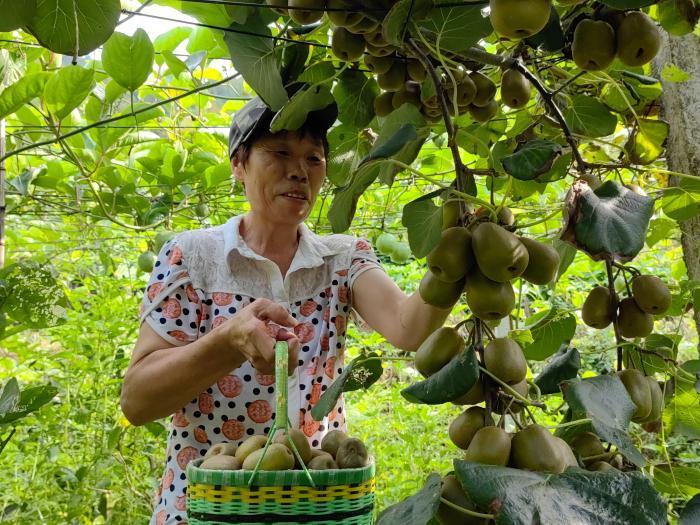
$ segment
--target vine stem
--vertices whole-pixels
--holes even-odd
[[[470,169],[465,166],[461,159],[459,151],[459,147],[456,141],[456,129],[450,115],[448,104],[435,68],[428,57],[413,39],[409,38],[408,43],[416,54],[418,59],[431,77],[441,109],[448,137],[448,145],[451,151],[455,165],[457,191],[464,193],[476,195],[476,186],[474,176]],[[459,207],[464,208],[463,203]],[[464,179],[466,174],[466,182]]]
[[[608,287],[610,294],[610,304],[613,315],[613,325],[617,348],[617,371],[622,371],[623,351],[622,345],[626,344],[620,333],[617,314],[618,298],[615,287],[613,272],[613,262],[610,258],[605,260],[608,280]]]
[[[521,404],[535,406],[542,408],[545,406],[541,403],[534,403],[528,399],[522,396],[509,385],[499,379],[485,368],[483,366],[479,366],[479,369],[502,387],[509,395],[518,400]]]
[[[549,428],[556,429],[565,428],[578,425],[585,424],[592,422],[593,421],[589,418],[586,418],[582,419],[566,423],[564,423],[551,427],[547,427]]]
[[[467,515],[480,518],[493,520],[497,516],[490,514],[481,513],[464,508],[450,501],[443,497],[440,498],[441,503],[443,503],[452,508]]]

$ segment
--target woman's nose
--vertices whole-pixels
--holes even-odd
[[[293,158],[290,163],[287,169],[287,173],[289,177],[295,180],[299,180],[306,181],[308,178],[308,170],[304,159],[295,159]]]

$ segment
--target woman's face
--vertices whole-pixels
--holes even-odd
[[[247,198],[254,214],[274,223],[299,224],[305,220],[311,211],[326,176],[326,163],[323,144],[307,134],[302,138],[295,132],[285,132],[264,137],[255,142],[252,146],[245,166],[235,155],[233,161],[233,172],[236,179],[244,184]]]

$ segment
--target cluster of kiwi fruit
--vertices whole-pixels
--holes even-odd
[[[275,434],[273,441],[265,451],[268,436],[256,435],[251,436],[238,446],[232,443],[223,443],[212,446],[206,454],[199,468],[213,470],[253,470],[261,458],[259,469],[266,471],[277,471],[303,468],[291,449],[285,430]],[[289,435],[306,467],[312,470],[349,469],[365,467],[369,461],[366,447],[360,439],[351,437],[339,430],[333,430],[324,436],[320,449],[313,449],[302,431],[295,429],[289,429]]]
[[[386,256],[390,257],[391,261],[395,263],[400,264],[407,262],[410,258],[412,254],[409,245],[399,240],[394,234],[384,232],[378,236],[375,241],[375,246],[379,252]]]
[[[663,391],[658,381],[652,376],[645,375],[642,371],[632,368],[628,368],[616,373],[622,382],[628,394],[636,407],[631,420],[638,423],[646,430],[651,431],[655,431],[662,414],[665,400]]]
[[[424,302],[440,308],[450,308],[465,291],[467,304],[474,316],[486,321],[500,320],[508,315],[515,305],[515,296],[511,282],[514,278],[522,278],[534,284],[543,285],[552,281],[557,273],[560,259],[558,253],[552,246],[512,233],[508,228],[494,222],[483,222],[475,219],[467,226],[454,226],[445,228],[437,245],[427,256],[428,269],[419,286],[419,292]]]
[[[654,315],[660,315],[666,312],[670,306],[672,299],[669,289],[661,279],[652,275],[638,275],[631,280],[631,296],[621,299],[615,309],[615,302],[611,300],[611,293],[608,287],[598,286],[590,291],[582,307],[581,313],[582,319],[586,325],[598,329],[607,328],[616,318],[620,335],[625,338],[647,337],[652,332],[654,325]]]
[[[575,435],[569,443],[553,434],[543,426],[536,424],[531,424],[513,433],[493,425],[492,421],[475,414],[470,421],[469,436],[465,436],[467,443],[464,459],[468,461],[545,473],[562,473],[569,467],[578,467],[582,465],[590,471],[603,471],[623,468],[622,457],[618,454],[606,452],[606,448],[595,434],[588,432]],[[442,478],[441,497],[451,503],[468,510],[479,511],[454,474],[450,473]],[[441,502],[436,515],[439,522],[444,525],[464,524],[469,525],[490,523],[483,518],[467,515],[445,503]]]
[[[655,22],[647,15],[640,11],[623,12],[610,9],[604,9],[599,12],[596,18],[586,18],[579,21],[574,30],[571,51],[574,62],[582,69],[590,71],[606,70],[612,63],[616,57],[624,64],[630,66],[641,66],[651,61],[659,51],[661,43],[661,37]]]

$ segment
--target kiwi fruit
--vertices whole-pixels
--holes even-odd
[[[475,384],[464,394],[451,402],[454,404],[457,405],[472,405],[480,403],[485,400],[485,394],[483,384],[481,380],[477,380]]]
[[[271,471],[290,470],[294,468],[295,460],[293,454],[286,446],[280,443],[272,443],[266,450],[262,448],[254,451],[244,459],[242,466],[243,470],[254,470],[261,457],[262,459],[258,470]]]
[[[485,276],[475,267],[467,277],[465,288],[467,304],[474,315],[483,320],[498,320],[504,318],[511,312],[515,305],[515,296],[512,285],[508,282],[502,283],[491,280]]]
[[[476,93],[471,103],[473,106],[482,107],[489,105],[493,101],[496,94],[497,88],[494,82],[489,77],[477,71],[469,73],[468,77],[472,82],[476,88]]]
[[[440,497],[462,508],[469,510],[477,510],[471,499],[465,492],[457,478],[452,473],[442,478],[441,492]],[[435,517],[441,525],[480,525],[486,522],[483,519],[467,515],[440,501]]]
[[[395,58],[388,56],[380,57],[369,54],[365,54],[363,58],[366,67],[373,73],[378,74],[382,74],[387,72],[391,67],[395,59]]]
[[[477,225],[472,232],[472,247],[479,269],[485,276],[494,281],[504,283],[521,275],[527,267],[529,260],[529,255],[526,248],[515,235],[497,224],[489,222],[485,222]]]
[[[560,256],[556,249],[549,245],[524,237],[518,237],[519,241],[524,245],[528,253],[528,263],[521,277],[534,284],[545,285],[553,281],[557,274],[560,262]]]
[[[237,470],[241,469],[242,465],[241,461],[237,458],[226,454],[217,454],[205,458],[198,468],[212,470]]]
[[[453,283],[462,280],[474,264],[474,256],[472,252],[472,236],[468,229],[463,227],[452,227],[442,231],[440,241],[426,257],[426,261],[430,270],[435,277],[444,282]]]
[[[593,471],[604,472],[616,470],[615,467],[604,461],[597,461],[588,466],[588,470]]]
[[[638,11],[634,11],[626,14],[616,31],[617,49],[617,55],[621,62],[629,66],[641,66],[651,61],[659,51],[661,44],[661,36],[655,22],[645,13]]]
[[[503,73],[501,83],[501,101],[505,104],[512,108],[521,108],[527,105],[530,99],[531,85],[529,81],[521,72],[514,68],[510,68]]]
[[[305,25],[314,23],[320,20],[324,14],[325,0],[288,0],[288,9],[289,15],[297,24]]]
[[[464,455],[464,459],[468,461],[501,466],[505,466],[508,462],[511,451],[511,436],[504,430],[494,426],[487,426],[478,430],[474,435]]]
[[[327,16],[334,25],[342,27],[346,27],[351,26],[359,22],[365,16],[361,13],[356,11],[351,11],[352,7],[352,4],[345,0],[326,0]]]
[[[489,418],[485,408],[474,406],[469,408],[456,417],[451,423],[449,427],[448,434],[452,442],[459,448],[466,450],[477,431],[486,426],[489,422]]]
[[[424,377],[428,377],[441,369],[465,348],[465,344],[463,339],[456,329],[449,327],[441,327],[430,334],[420,346],[416,352],[415,357],[415,367]]]
[[[218,443],[209,448],[206,453],[204,457],[206,458],[217,455],[224,455],[235,456],[236,451],[238,447],[233,443]]]
[[[460,296],[464,286],[464,279],[455,283],[447,283],[438,279],[429,271],[427,271],[419,284],[419,294],[424,302],[438,308],[445,309],[452,308]]]
[[[614,29],[606,22],[601,20],[597,21],[589,19],[583,19],[575,28],[571,51],[573,59],[577,66],[582,69],[588,71],[597,71],[606,69],[614,61],[616,50],[616,39]]]
[[[368,453],[364,444],[360,439],[348,437],[340,443],[335,456],[335,460],[339,468],[344,469],[361,468],[367,465],[368,459]]]
[[[499,379],[508,384],[512,384],[519,383],[526,378],[527,370],[527,363],[521,348],[516,342],[511,339],[505,338],[497,338],[490,341],[484,350],[484,364],[486,369]]]
[[[643,373],[635,369],[626,369],[616,373],[624,385],[626,390],[636,407],[632,420],[636,422],[642,422],[646,420],[651,413],[652,407],[652,395],[650,390],[649,383]]]
[[[538,424],[531,424],[518,432],[513,436],[510,463],[516,468],[542,472],[562,473],[568,465],[568,459],[562,450],[561,445],[547,429]]]
[[[290,437],[305,465],[312,459],[311,452],[311,447],[305,435],[301,430],[294,428],[289,428],[289,434],[284,431],[276,433],[272,443],[280,443],[286,446],[291,450],[291,445],[288,440]]]
[[[271,6],[273,11],[277,13],[286,16],[290,16],[287,8],[288,4],[287,0],[265,0],[266,5]]]
[[[649,414],[642,423],[650,423],[659,420],[661,417],[664,406],[664,397],[663,392],[657,380],[650,376],[645,376],[647,383],[648,381],[651,398],[651,409]]]
[[[350,32],[345,27],[336,27],[333,32],[332,36],[331,45],[332,50],[336,57],[345,62],[352,62],[358,60],[362,57],[365,50],[365,39],[360,35],[356,35]]]
[[[334,460],[333,457],[327,454],[323,454],[325,455],[318,456],[311,459],[307,466],[309,469],[316,470],[331,470],[338,469],[338,466]]]
[[[267,436],[255,435],[246,439],[237,449],[235,453],[235,457],[239,459],[243,463],[249,455],[257,450],[261,449],[265,447],[267,440]]]
[[[406,81],[403,87],[397,91],[394,92],[392,98],[392,105],[394,109],[399,109],[403,104],[408,103],[413,105],[419,109],[421,106],[420,86],[417,82],[411,81]]]
[[[385,117],[391,113],[394,110],[393,101],[394,92],[381,92],[374,100],[373,105],[376,116],[381,117]]]
[[[551,4],[550,0],[490,0],[490,18],[492,26],[499,35],[512,39],[521,39],[530,37],[540,32],[546,25],[549,20]]]
[[[601,329],[605,328],[611,324],[614,318],[615,310],[611,302],[610,290],[606,287],[598,286],[591,290],[583,304],[581,312],[582,319],[585,324],[596,329]]]
[[[345,432],[338,430],[331,430],[322,438],[321,445],[321,449],[329,454],[335,458],[337,451],[339,447],[342,442],[349,438]]]
[[[583,432],[576,435],[571,439],[570,445],[572,450],[583,458],[585,464],[589,464],[598,460],[587,460],[584,458],[599,456],[605,453],[605,448],[597,435],[591,432]]]
[[[402,61],[396,59],[385,73],[381,73],[377,75],[377,82],[380,88],[386,91],[397,91],[403,87],[407,76],[406,67]]]
[[[665,313],[671,305],[672,299],[669,289],[662,280],[655,276],[651,275],[641,275],[636,277],[632,281],[632,296],[640,309],[648,314],[659,315]]]
[[[627,338],[646,337],[653,331],[654,319],[652,315],[645,312],[639,308],[636,302],[632,297],[628,297],[621,300],[619,304],[618,317],[618,326],[621,336]]]

